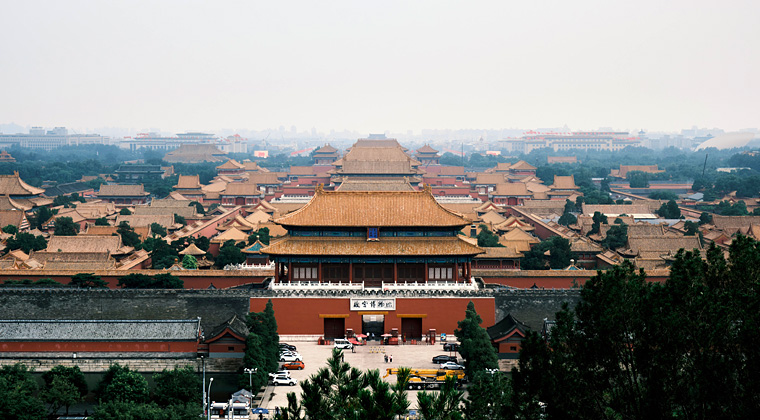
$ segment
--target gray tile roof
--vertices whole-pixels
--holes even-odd
[[[200,319],[192,320],[0,320],[0,342],[7,341],[181,341],[194,340],[199,336]]]

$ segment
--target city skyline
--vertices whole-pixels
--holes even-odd
[[[417,133],[424,129],[498,129],[502,127],[570,127],[574,130],[594,130],[604,126],[620,130],[675,132],[688,127],[715,127],[730,131],[758,127],[760,85],[750,72],[760,61],[760,32],[752,21],[760,6],[751,1],[717,5],[707,2],[640,2],[630,4],[584,1],[567,4],[507,4],[492,1],[464,6],[435,2],[360,4],[350,2],[275,4],[176,2],[133,2],[126,4],[79,1],[65,3],[37,2],[14,4],[0,18],[0,78],[5,99],[0,104],[1,121],[25,126],[110,127],[160,127],[162,132],[215,131],[245,127],[250,130],[297,126],[300,130]]]

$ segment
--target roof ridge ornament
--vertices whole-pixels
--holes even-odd
[[[323,183],[318,183],[315,189],[315,194],[319,194],[324,193]]]
[[[432,185],[428,183],[426,183],[423,188],[424,192],[432,194]]]

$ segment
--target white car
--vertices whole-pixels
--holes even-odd
[[[447,363],[443,363],[440,365],[440,369],[445,370],[465,370],[464,366],[458,364],[453,362],[445,362]]]
[[[281,362],[285,362],[302,361],[302,359],[300,355],[292,354],[281,354],[280,357],[279,361]]]
[[[275,377],[272,381],[273,385],[278,386],[285,386],[283,385],[291,386],[295,386],[297,382],[293,379],[292,378],[288,378],[281,376],[277,376],[279,377]]]
[[[284,376],[288,378],[290,378],[290,371],[288,370],[279,370],[279,371],[272,373],[270,373],[268,374],[270,379],[271,380],[278,376]]]

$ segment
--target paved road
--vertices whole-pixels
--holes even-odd
[[[363,371],[370,369],[381,369],[381,376],[385,374],[385,369],[403,367],[432,369],[439,367],[430,360],[435,356],[441,354],[454,354],[443,351],[442,344],[438,343],[432,345],[425,344],[415,345],[386,346],[374,345],[356,347],[355,353],[344,349],[345,359],[352,367],[356,367]],[[305,370],[291,370],[291,375],[297,382],[303,380],[316,373],[320,367],[326,367],[326,360],[331,354],[332,346],[320,345],[314,343],[292,342],[303,357]],[[299,385],[293,386],[273,386],[269,385],[265,391],[261,406],[274,412],[274,408],[278,406],[282,407],[287,405],[287,392],[295,392],[300,397],[301,389]],[[410,408],[415,408],[417,404],[416,391],[409,391],[408,398],[411,403]],[[394,358],[392,363],[384,363],[384,357],[386,353]],[[394,384],[397,378],[393,375],[384,379]]]

